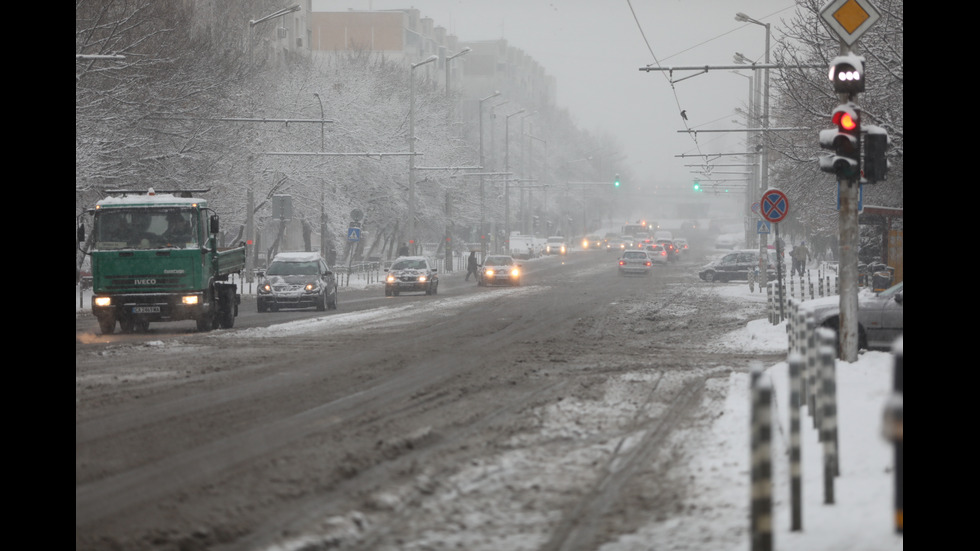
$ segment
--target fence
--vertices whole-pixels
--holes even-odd
[[[353,261],[349,266],[345,265],[338,265],[332,268],[337,275],[338,286],[357,286],[383,282],[385,277],[385,271],[391,264],[392,260]],[[466,255],[461,252],[453,252],[448,259],[440,257],[430,259],[432,263],[440,273],[451,273],[458,270],[466,271]]]

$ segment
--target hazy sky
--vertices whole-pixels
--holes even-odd
[[[505,38],[510,45],[524,50],[557,80],[557,100],[583,129],[615,135],[628,155],[627,168],[645,184],[688,186],[696,177],[695,158],[681,158],[676,155],[744,151],[744,133],[700,133],[696,142],[687,134],[677,133],[685,128],[680,112],[685,109],[691,129],[721,129],[738,127],[732,120],[745,120],[734,110],[747,104],[751,71],[742,71],[744,77],[727,70],[713,70],[670,85],[667,73],[639,71],[658,60],[661,66],[733,65],[735,51],[761,63],[765,58],[765,27],[736,21],[735,12],[743,12],[756,20],[771,24],[773,39],[780,33],[781,21],[794,15],[794,0],[537,0],[314,0],[314,10],[377,10],[413,7],[463,41]],[[697,73],[693,71],[676,71],[674,81]],[[716,170],[744,170],[737,167]],[[724,162],[743,162],[734,158]]]

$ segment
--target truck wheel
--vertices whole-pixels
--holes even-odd
[[[119,319],[120,331],[127,334],[133,333],[135,325],[134,319],[124,316]]]
[[[150,324],[149,320],[142,319],[138,319],[134,321],[134,330],[140,333],[144,333],[148,332]]]
[[[198,332],[206,332],[211,330],[213,326],[213,319],[209,316],[196,319],[197,327]]]
[[[202,314],[202,317],[196,319],[197,330],[200,332],[207,332],[212,330],[215,324],[215,315],[212,305],[212,308]]]
[[[116,322],[115,317],[105,317],[103,318],[98,318],[98,320],[101,332],[104,335],[108,335],[114,333]]]
[[[221,305],[217,321],[220,328],[225,329],[229,329],[233,328],[235,319],[233,304],[225,302]]]

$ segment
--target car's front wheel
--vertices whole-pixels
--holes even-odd
[[[704,274],[704,280],[708,282],[712,282],[716,280],[716,275],[714,271],[709,271]]]

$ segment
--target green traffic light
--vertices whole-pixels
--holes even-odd
[[[615,177],[614,183],[614,187],[617,188],[619,188],[621,184],[619,175],[617,174]]]
[[[693,190],[696,192],[701,191],[700,182],[698,181],[694,181],[693,186]]]

